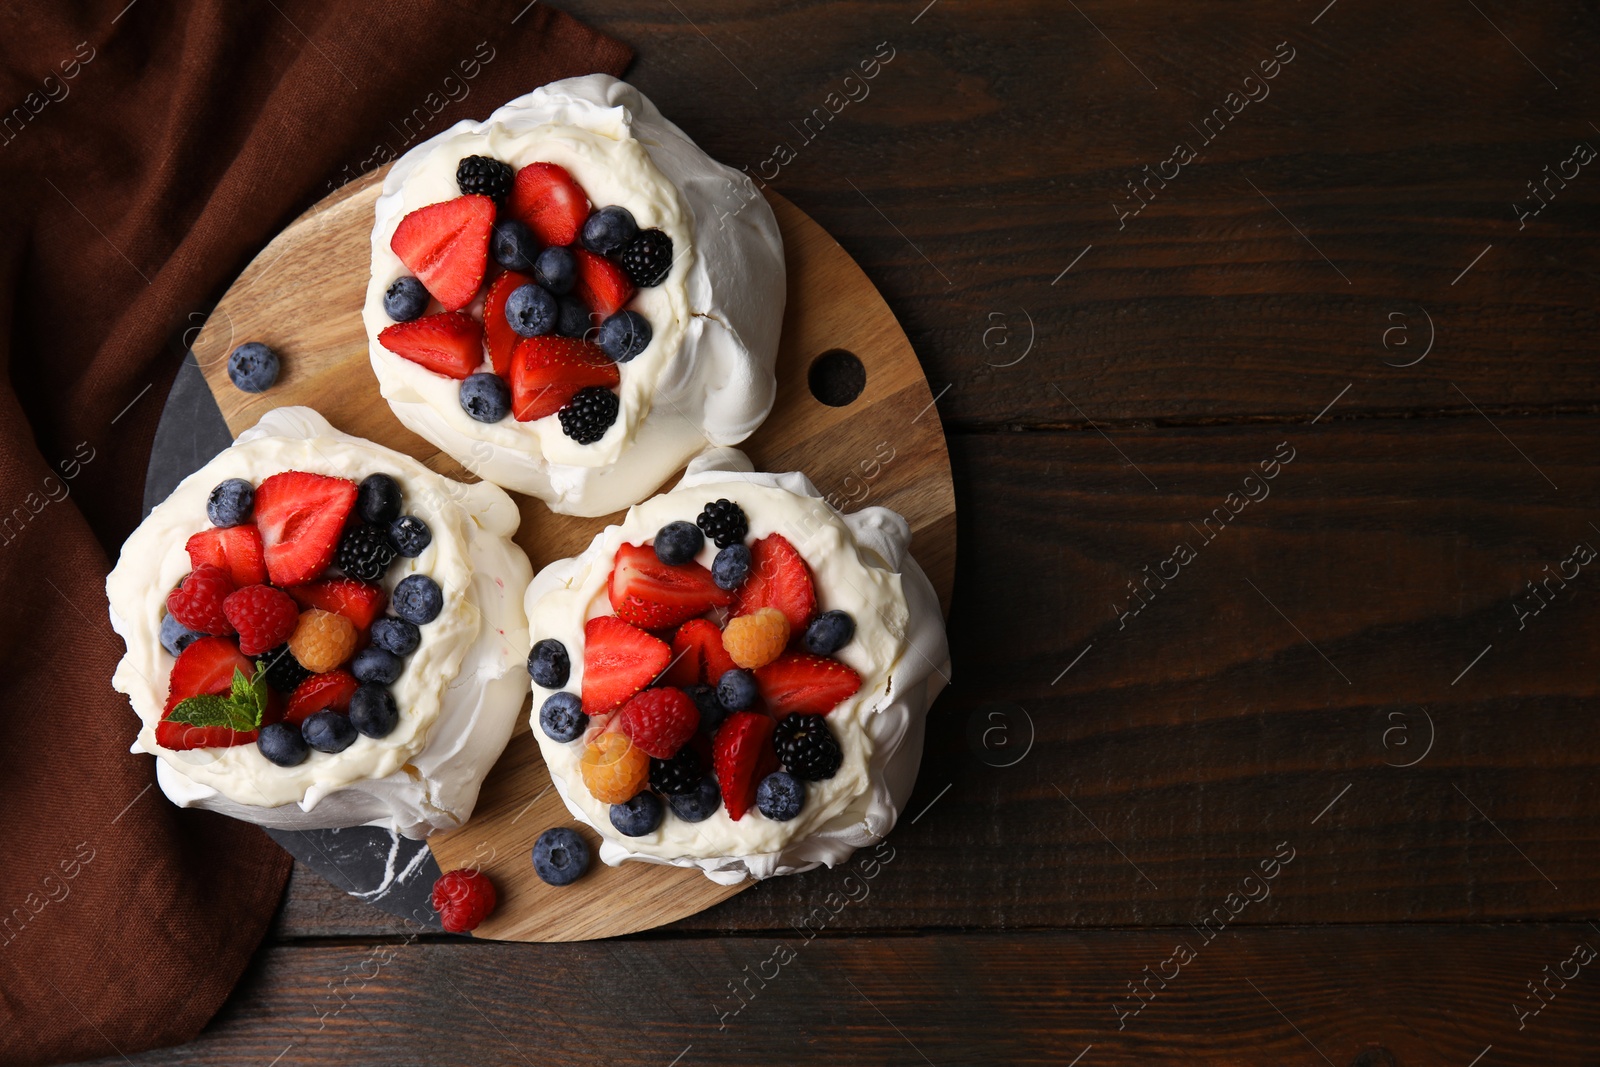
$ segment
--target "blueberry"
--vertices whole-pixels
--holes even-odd
[[[558,742],[570,742],[581,736],[588,727],[589,719],[581,710],[581,698],[569,692],[556,692],[546,699],[540,709],[540,726],[549,738]]]
[[[408,515],[401,515],[390,524],[388,532],[389,538],[399,555],[411,558],[418,556],[428,547],[432,540],[431,530],[425,522],[416,516]]]
[[[591,314],[587,306],[582,301],[570,296],[563,296],[558,299],[558,312],[557,333],[562,336],[578,338],[584,337],[593,326]]]
[[[394,683],[398,678],[403,668],[403,662],[399,656],[392,652],[374,645],[362,650],[355,655],[351,663],[350,671],[358,681],[388,685]]]
[[[638,235],[638,227],[631,213],[625,208],[618,206],[602,207],[590,215],[583,225],[580,238],[582,244],[587,250],[603,256],[609,256],[620,252]]]
[[[656,556],[663,563],[670,565],[679,565],[691,562],[704,546],[704,535],[692,522],[674,521],[664,526],[657,532],[653,543]]]
[[[849,642],[855,631],[854,619],[847,613],[837,610],[830,610],[819,615],[808,625],[803,640],[808,651],[818,656],[829,656]]]
[[[293,725],[282,721],[264,726],[258,733],[257,746],[263,756],[278,766],[291,767],[302,763],[309,756],[309,748],[299,729]]]
[[[611,805],[609,814],[612,825],[621,834],[631,837],[639,837],[653,832],[660,824],[663,814],[662,802],[654,793],[643,791],[624,803]]]
[[[733,590],[743,585],[747,579],[751,564],[751,552],[745,544],[733,544],[720,549],[713,561],[712,572],[714,582],[720,589]]]
[[[462,381],[459,390],[459,402],[463,410],[474,420],[484,423],[495,423],[503,420],[510,412],[511,396],[509,386],[503,378],[493,372],[483,372],[470,375]]]
[[[365,683],[359,686],[351,698],[349,708],[349,720],[352,726],[363,735],[374,738],[380,738],[390,733],[398,723],[399,713],[394,697],[388,689],[381,685],[372,683]]]
[[[392,617],[382,617],[373,622],[370,633],[373,645],[400,656],[408,655],[417,648],[420,641],[420,631],[416,625],[403,619]]]
[[[505,303],[504,314],[507,322],[516,333],[523,337],[528,337],[547,334],[554,330],[558,313],[556,298],[550,292],[538,285],[529,283],[513,290]]]
[[[267,345],[257,342],[248,342],[238,346],[231,352],[228,362],[228,373],[231,381],[240,390],[251,393],[262,393],[275,384],[279,371],[279,358]]]
[[[703,821],[715,812],[721,804],[721,793],[713,777],[705,776],[700,782],[696,790],[685,794],[669,796],[668,803],[677,817],[691,823]]]
[[[544,688],[559,689],[567,684],[570,672],[570,659],[565,646],[557,639],[543,639],[533,645],[527,660],[527,669],[534,682]]]
[[[591,856],[588,844],[576,831],[566,827],[556,827],[546,831],[537,839],[532,851],[532,861],[537,875],[546,883],[553,886],[566,886],[581,877],[588,869]]]
[[[356,510],[361,519],[370,524],[388,524],[399,515],[402,497],[401,490],[396,480],[388,474],[378,473],[367,476],[359,483]]]
[[[497,263],[509,270],[525,273],[531,271],[539,251],[538,241],[526,225],[514,219],[504,219],[494,224],[491,242],[491,254]]]
[[[437,617],[443,606],[442,592],[439,586],[431,577],[421,574],[413,574],[401,580],[393,590],[391,602],[396,614],[406,621],[419,625],[427,624]]]
[[[207,503],[207,514],[213,525],[219,527],[233,527],[248,521],[252,513],[254,501],[254,487],[246,480],[234,478],[223,481],[215,486],[209,495]]]
[[[734,668],[722,674],[717,687],[717,696],[720,703],[728,712],[744,710],[754,705],[760,695],[754,674],[749,670]]]
[[[203,635],[186,627],[169,613],[162,618],[160,630],[160,643],[168,653],[176,657],[194,641]]]
[[[306,744],[319,752],[336,753],[348,748],[357,738],[358,732],[348,717],[330,709],[323,709],[307,717],[301,724],[301,734]]]
[[[576,260],[570,249],[560,246],[552,246],[543,250],[538,256],[534,265],[534,278],[555,297],[570,294],[576,282]]]
[[[385,292],[383,304],[386,314],[395,322],[405,322],[417,319],[426,311],[430,298],[428,291],[420,280],[411,276],[402,276],[394,281]]]
[[[701,684],[687,687],[684,691],[694,702],[700,714],[699,729],[708,736],[714,736],[717,728],[730,712],[720,704],[715,687]]]
[[[647,319],[637,311],[623,310],[612,314],[603,321],[597,334],[597,345],[615,361],[621,363],[630,361],[648,346],[652,337],[652,329]]]
[[[803,784],[786,772],[779,771],[768,775],[759,784],[756,793],[756,806],[763,815],[775,821],[786,821],[797,816],[803,808],[805,796]]]

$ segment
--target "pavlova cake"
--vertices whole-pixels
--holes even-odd
[[[897,513],[875,506],[844,516],[830,507],[802,474],[753,473],[741,453],[723,448],[695,461],[677,488],[631,508],[620,523],[602,530],[583,553],[543,568],[527,591],[534,730],[557,790],[574,816],[601,834],[601,858],[613,866],[626,858],[697,868],[724,884],[835,864],[889,832],[916,779],[927,709],[948,678],[948,651],[940,608],[931,584],[909,555],[910,527]]]
[[[112,684],[129,698],[141,724],[132,750],[157,757],[157,783],[175,804],[212,809],[270,827],[302,829],[378,824],[415,838],[463,823],[472,810],[483,777],[505,746],[527,693],[522,667],[528,640],[521,596],[532,573],[526,555],[510,541],[520,516],[508,495],[490,483],[458,484],[391,450],[337,431],[310,408],[273,409],[157,506],[127,541],[106,583],[112,624],[128,646]]]
[[[482,122],[464,121],[402,155],[385,179],[372,236],[372,268],[364,309],[371,362],[383,395],[401,422],[486,480],[542,499],[558,513],[605,515],[647,497],[705,446],[739,443],[760,425],[773,404],[775,359],[786,294],[782,243],[772,211],[744,174],[713,161],[633,87],[605,74],[554,82],[503,106]]]

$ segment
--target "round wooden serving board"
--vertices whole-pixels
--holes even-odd
[[[948,458],[935,402],[912,348],[889,308],[853,260],[821,227],[783,198],[768,193],[785,241],[788,276],[787,308],[777,367],[778,403],[762,428],[742,446],[761,471],[802,470],[841,511],[881,504],[904,514],[914,530],[913,554],[929,575],[948,613],[955,557],[954,497]],[[378,170],[338,190],[289,226],[256,257],[220,301],[192,348],[231,432],[237,435],[274,406],[313,406],[340,429],[410,454],[441,474],[472,480],[452,459],[400,425],[378,392],[360,312],[369,275],[373,208],[385,172]],[[486,780],[474,816],[459,830],[433,835],[428,842],[442,870],[474,865],[491,876],[501,894],[497,912],[476,931],[478,936],[519,941],[563,941],[599,938],[649,929],[701,911],[751,883],[723,888],[696,871],[631,861],[613,869],[600,864],[569,888],[550,888],[536,877],[529,858],[535,838],[552,825],[577,825],[554,790],[527,721],[526,709],[504,754]],[[538,499],[517,497],[523,520],[516,540],[527,552],[535,572],[553,560],[576,554],[615,517],[588,519],[551,514]],[[811,392],[812,367],[820,355],[842,349],[858,357],[866,372],[865,389],[846,407],[824,405]],[[233,346],[248,340],[265,342],[281,355],[283,370],[275,387],[259,396],[238,391],[227,378],[226,359]],[[597,853],[599,838],[583,829]]]

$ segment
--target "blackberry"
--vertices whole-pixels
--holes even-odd
[[[465,195],[484,195],[500,201],[512,190],[513,170],[508,164],[489,157],[473,155],[462,158],[458,164],[456,179],[460,192]]]
[[[692,748],[685,746],[674,756],[666,760],[650,758],[649,785],[662,795],[673,796],[694,792],[698,788],[704,772],[700,759]]]
[[[339,543],[336,556],[337,565],[350,577],[362,581],[372,582],[381,579],[396,555],[396,550],[382,527],[374,525],[355,526],[344,533]]]
[[[619,400],[616,394],[604,387],[590,386],[579,390],[569,402],[559,410],[558,416],[563,432],[579,444],[590,444],[600,440],[615,421],[619,410]]]
[[[795,713],[787,716],[777,724],[774,734],[774,745],[778,758],[794,778],[807,781],[815,781],[832,778],[842,764],[842,750],[827,725],[823,714]]]
[[[268,685],[283,695],[289,695],[304,681],[312,676],[312,672],[303,667],[290,652],[287,644],[283,644],[266,653],[258,659],[266,664],[265,671]]]
[[[659,285],[666,277],[673,263],[673,252],[671,239],[662,231],[655,229],[643,230],[621,253],[619,263],[631,282],[636,286],[642,288]]]
[[[741,543],[748,534],[748,523],[745,513],[736,503],[726,499],[719,499],[714,502],[706,504],[696,520],[696,524],[702,532],[720,548]]]

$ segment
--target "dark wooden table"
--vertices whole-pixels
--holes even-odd
[[[712,154],[763,177],[830,230],[878,283],[922,356],[950,442],[960,503],[960,567],[951,629],[956,682],[934,709],[917,795],[876,862],[767,883],[673,928],[607,943],[542,946],[478,943],[422,933],[297,869],[270,944],[199,1043],[133,1059],[148,1064],[989,1064],[1593,1064],[1600,1058],[1597,645],[1600,640],[1600,444],[1598,22],[1594,2],[1301,0],[797,3],[566,0],[568,9],[639,48],[632,79]]]

